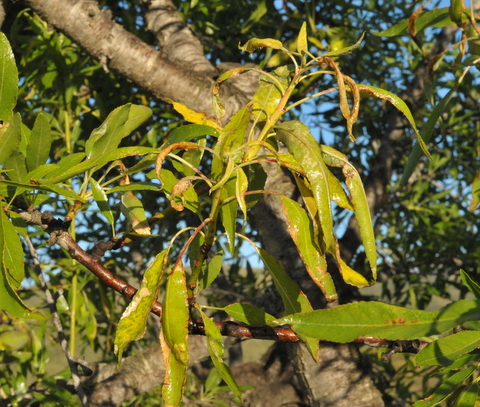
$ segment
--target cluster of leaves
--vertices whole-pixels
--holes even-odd
[[[143,336],[147,315],[158,294],[164,274],[168,274],[164,297],[161,341],[168,370],[163,393],[166,402],[175,405],[180,402],[188,358],[188,323],[192,312],[201,317],[205,325],[212,360],[220,375],[239,398],[240,392],[223,360],[223,341],[217,327],[205,314],[207,308],[195,303],[194,298],[215,279],[220,270],[221,258],[206,265],[205,248],[218,243],[220,223],[228,242],[227,247],[233,253],[239,239],[250,240],[236,227],[239,209],[245,222],[249,209],[264,192],[265,175],[260,165],[263,160],[291,170],[305,202],[305,209],[289,198],[280,196],[292,237],[311,276],[330,301],[336,298],[335,288],[326,267],[325,255],[330,252],[337,260],[345,282],[359,286],[369,285],[376,277],[376,253],[369,211],[358,172],[343,154],[327,146],[320,146],[305,125],[296,121],[278,121],[291,107],[288,102],[295,88],[311,77],[330,75],[335,76],[340,97],[340,111],[353,138],[352,126],[358,116],[360,95],[367,95],[390,101],[405,114],[415,128],[413,117],[401,99],[379,88],[359,84],[340,72],[335,59],[356,47],[350,47],[315,57],[308,52],[304,26],[299,35],[295,51],[289,51],[277,40],[251,40],[243,50],[256,51],[260,46],[281,51],[291,58],[294,68],[280,67],[272,73],[264,73],[255,99],[224,126],[220,124],[222,107],[220,99],[215,99],[217,118],[208,118],[174,103],[175,108],[192,124],[173,131],[160,149],[145,147],[119,147],[121,142],[149,118],[151,111],[146,106],[128,104],[114,110],[100,127],[92,132],[83,151],[68,155],[58,162],[45,164],[49,156],[52,140],[49,122],[44,114],[39,114],[31,130],[22,124],[20,115],[11,116],[16,100],[16,74],[12,68],[13,58],[4,38],[5,89],[12,88],[2,94],[2,117],[4,125],[0,149],[6,177],[1,182],[2,216],[2,290],[8,300],[4,309],[20,318],[38,316],[25,306],[16,293],[24,276],[23,265],[14,264],[13,259],[24,258],[18,234],[26,233],[26,227],[10,208],[15,198],[22,198],[30,208],[51,200],[52,194],[77,203],[76,211],[88,210],[88,202],[95,201],[115,233],[117,218],[111,202],[116,199],[130,226],[129,233],[147,237],[152,233],[142,203],[136,195],[142,191],[160,192],[156,182],[130,182],[130,176],[156,166],[146,177],[162,181],[162,191],[172,206],[159,215],[164,218],[175,211],[190,211],[198,217],[199,227],[179,230],[178,236],[192,230],[192,234],[172,256],[175,238],[155,258],[147,270],[141,287],[120,321],[115,341],[116,350],[120,358],[126,344]],[[282,296],[286,317],[278,318],[246,304],[231,304],[221,309],[235,318],[248,324],[290,325],[305,342],[315,359],[318,354],[318,339],[347,343],[361,335],[377,336],[388,339],[407,339],[444,333],[453,327],[476,319],[477,301],[458,302],[435,313],[412,311],[371,302],[347,305],[328,311],[313,311],[308,300],[275,259],[252,242]],[[477,331],[465,331],[436,341],[417,356],[417,364],[446,366],[448,393],[442,387],[437,394],[450,394],[476,370],[476,364],[457,373],[455,369],[476,359]],[[331,201],[346,209],[355,212],[372,272],[367,278],[353,270],[341,260],[337,239],[334,234]],[[473,381],[461,394],[466,403],[476,392],[477,381]],[[219,77],[218,86],[232,76],[243,74],[247,69],[235,69]],[[142,159],[127,169],[120,161],[139,155]],[[334,176],[329,167],[340,167],[345,177],[340,181]],[[193,267],[188,276],[183,266],[184,255],[188,256]],[[478,286],[465,275],[468,287],[478,293]],[[278,142],[285,143],[288,153],[279,152]],[[210,192],[209,196],[201,194],[202,187]],[[164,160],[170,161],[169,169],[165,168]],[[343,188],[341,181],[346,183],[348,194]]]

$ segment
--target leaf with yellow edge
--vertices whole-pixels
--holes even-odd
[[[307,52],[308,52],[308,45],[306,27],[306,22],[303,22],[297,40],[297,52],[303,54]]]
[[[268,38],[264,39],[253,38],[248,41],[242,46],[239,45],[239,49],[243,51],[245,51],[251,53],[257,50],[257,49],[265,47],[275,49],[283,49],[282,42],[278,40]]]
[[[207,125],[213,128],[218,131],[221,131],[223,127],[219,121],[215,119],[210,117],[204,113],[193,110],[182,104],[174,101],[170,99],[166,99],[167,102],[171,103],[176,111],[181,114],[186,121],[196,124]]]
[[[140,235],[151,235],[151,230],[147,220],[143,205],[139,198],[134,195],[132,191],[128,191],[122,195],[121,200],[121,211],[131,224],[134,232]]]
[[[188,352],[188,330],[189,312],[185,274],[182,262],[177,262],[168,278],[163,306],[161,341],[166,369],[166,373],[162,390],[162,396],[164,400],[165,406],[179,406],[182,399],[186,377],[186,371],[188,364],[189,357]]]
[[[147,319],[153,305],[157,299],[159,289],[165,265],[165,257],[167,253],[167,248],[156,256],[145,272],[142,281],[141,286],[123,313],[118,325],[114,342],[114,351],[118,359],[118,363],[121,362],[123,350],[131,341],[135,341],[141,339],[146,331]]]

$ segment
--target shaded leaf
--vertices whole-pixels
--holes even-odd
[[[211,285],[218,275],[220,273],[223,261],[223,253],[224,252],[220,251],[213,257],[207,265],[204,271],[201,273],[197,282],[196,290],[197,293]]]
[[[469,209],[472,213],[477,208],[480,203],[480,173],[478,173],[475,177],[472,184],[472,196],[470,205]]]
[[[31,171],[43,164],[45,164],[49,156],[51,146],[53,139],[51,132],[49,121],[44,112],[40,112],[36,119],[30,135],[30,139],[26,151],[26,162],[27,170]]]
[[[476,299],[480,299],[480,285],[467,273],[463,270],[460,270],[460,275],[462,280],[464,284],[475,297]]]
[[[453,363],[456,358],[473,350],[480,345],[480,331],[462,331],[437,340],[431,343],[420,351],[416,356],[415,359],[416,364],[420,366],[439,365],[447,366]]]
[[[215,367],[222,378],[236,396],[241,400],[242,396],[241,392],[228,366],[223,362],[224,352],[224,342],[219,329],[212,320],[211,320],[205,315],[201,309],[197,308],[201,315],[204,325],[207,338],[207,345],[210,356]]]

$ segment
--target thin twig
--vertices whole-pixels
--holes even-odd
[[[89,403],[81,382],[77,367],[78,363],[74,358],[70,352],[67,339],[57,309],[55,300],[43,276],[37,252],[33,244],[28,236],[26,236],[25,240],[27,244],[34,263],[34,269],[40,281],[41,286],[44,292],[45,296],[52,318],[54,324],[57,331],[60,344],[65,355],[72,375],[73,385],[79,397],[83,407],[89,407]]]

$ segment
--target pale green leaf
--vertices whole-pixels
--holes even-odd
[[[480,331],[462,331],[437,340],[431,343],[420,351],[416,356],[415,359],[416,364],[420,366],[439,365],[447,366],[453,363],[456,358],[473,350],[480,345]]]
[[[463,270],[461,268],[460,273],[460,275],[462,280],[464,284],[475,297],[476,299],[480,299],[480,285],[467,273]]]
[[[34,191],[41,191],[52,192],[65,197],[80,201],[81,202],[85,202],[85,199],[81,197],[72,191],[58,186],[52,183],[35,184],[35,183],[31,184],[21,183],[23,182],[6,181],[0,180],[0,185],[6,185],[18,188],[20,192],[24,192],[25,190]]]
[[[308,42],[307,37],[306,22],[303,22],[297,38],[297,52],[301,53],[302,54],[308,52]]]
[[[244,217],[244,221],[246,222],[247,216],[247,207],[246,203],[245,194],[248,189],[248,180],[246,175],[241,167],[237,167],[236,174],[236,195],[235,193],[237,199],[238,205]]]
[[[473,213],[480,203],[480,173],[478,173],[475,177],[472,184],[472,196],[469,209]]]
[[[258,121],[262,121],[271,116],[276,110],[288,86],[290,71],[285,67],[279,67],[273,72],[262,75],[258,88],[253,98],[252,111],[252,115]]]
[[[349,54],[353,52],[356,48],[360,47],[361,43],[362,42],[365,35],[365,31],[356,43],[350,46],[337,50],[323,54],[322,56],[331,58]]]
[[[131,341],[135,341],[141,339],[144,335],[147,325],[147,318],[157,298],[160,285],[165,265],[165,257],[167,253],[167,248],[156,256],[145,272],[139,289],[123,313],[118,325],[114,341],[115,353],[118,359],[119,364],[122,359],[122,354],[125,348]]]
[[[122,195],[121,202],[121,211],[128,220],[131,225],[134,232],[143,235],[150,235],[151,231],[145,212],[142,202],[130,190]]]
[[[251,53],[260,48],[264,48],[265,47],[273,49],[283,49],[283,47],[281,41],[273,39],[268,38],[264,39],[253,38],[248,41],[243,46],[239,46],[239,50],[245,51]]]
[[[298,203],[284,196],[281,196],[283,211],[287,219],[288,229],[289,233],[297,248],[299,254],[311,278],[324,294],[328,302],[338,299],[334,283],[332,277],[327,271],[327,264],[325,256],[316,245],[312,223],[306,212],[302,209]]]
[[[45,113],[40,112],[36,119],[30,135],[30,139],[26,151],[26,165],[28,171],[32,171],[41,165],[45,164],[49,156],[51,146],[53,139],[51,132],[49,121]]]
[[[223,259],[223,253],[224,252],[220,251],[209,261],[206,267],[202,273],[201,273],[197,282],[197,293],[211,285],[218,275],[221,270]]]
[[[107,195],[100,185],[99,185],[97,181],[92,178],[91,177],[90,182],[92,193],[92,195],[100,210],[112,227],[113,233],[115,235],[114,226],[115,220],[113,212],[110,207]]]
[[[454,407],[475,407],[475,403],[477,399],[479,392],[479,385],[478,378],[477,378],[469,384],[458,396],[455,401]]]

